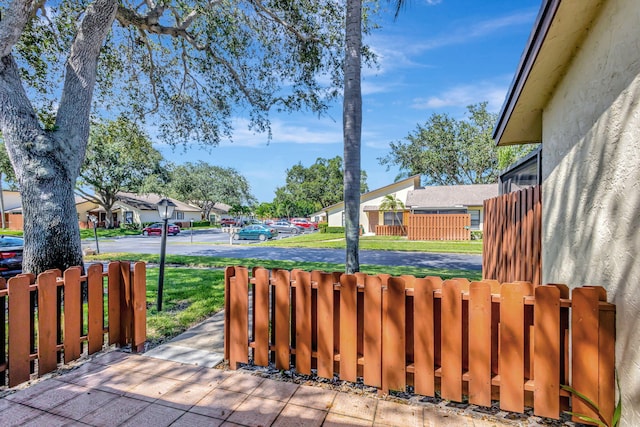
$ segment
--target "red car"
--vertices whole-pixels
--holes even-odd
[[[162,231],[163,223],[153,223],[148,226],[143,228],[142,233],[144,236],[155,235],[161,235]],[[167,229],[167,235],[177,235],[180,231],[180,227],[174,224],[169,223]]]
[[[240,219],[230,218],[222,218],[220,221],[221,226],[224,227],[236,227],[241,226],[243,225],[241,220]]]
[[[317,230],[318,228],[318,224],[313,222],[311,222],[307,219],[303,218],[295,218],[290,221],[291,223],[292,224],[297,226],[302,227],[308,230]]]

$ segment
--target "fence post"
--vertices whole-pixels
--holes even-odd
[[[269,271],[263,268],[259,268],[255,270],[253,275],[255,280],[254,293],[254,305],[253,310],[255,314],[254,319],[254,337],[255,347],[253,351],[255,364],[261,366],[268,366],[269,362],[269,292],[270,285],[269,280]]]
[[[317,308],[317,315],[318,339],[317,348],[318,354],[317,363],[318,375],[321,377],[332,379],[334,375],[334,278],[332,274],[326,273],[318,273],[318,284],[317,297],[318,301]]]
[[[363,375],[365,384],[380,388],[382,384],[382,285],[379,277],[373,276],[366,276],[365,280],[364,297],[364,333],[363,352],[364,360]]]
[[[9,387],[13,387],[29,380],[30,374],[30,333],[25,333],[24,329],[25,325],[25,319],[29,319],[30,315],[30,277],[27,275],[20,275],[10,279],[8,284],[9,298],[9,340],[8,347],[9,351],[8,360],[8,365],[10,366],[9,379]]]
[[[79,358],[81,354],[81,350],[80,339],[82,326],[81,321],[82,310],[81,303],[81,284],[80,280],[81,272],[81,267],[73,267],[68,269],[64,273],[64,305],[65,309],[64,316],[64,362],[68,363]]]
[[[120,271],[120,305],[119,303],[120,311],[120,346],[125,346],[132,340],[132,332],[131,328],[132,324],[131,288],[130,264],[126,262],[119,263]]]
[[[500,319],[500,346],[499,361],[500,383],[500,409],[516,412],[523,412],[524,408],[524,312],[523,283],[508,283],[501,286]]]
[[[357,378],[357,279],[355,275],[343,274],[340,279],[340,362],[340,379],[348,381],[355,382]]]
[[[276,290],[275,288],[275,306],[273,309],[275,313],[275,323],[273,326],[275,333],[276,363],[276,369],[285,370],[290,369],[290,338],[289,334],[290,328],[290,273],[285,270],[277,270],[275,273]]]
[[[383,315],[383,326],[382,381],[384,390],[397,390],[404,391],[406,387],[406,326],[405,322],[406,318],[406,313],[405,282],[402,278],[396,277],[392,277],[388,279],[386,297],[387,301]]]
[[[235,269],[235,277],[231,279],[229,291],[230,297],[230,329],[231,335],[229,343],[230,345],[230,351],[229,364],[231,369],[237,369],[239,363],[248,363],[248,270],[242,266]]]
[[[121,343],[121,309],[120,311],[121,296],[120,263],[116,261],[117,262],[110,262],[107,267],[108,276],[107,280],[108,292],[108,324],[109,328],[108,335],[108,341],[109,345]]]
[[[446,329],[446,333],[443,329],[441,336],[442,343],[441,347],[442,381],[441,392],[444,399],[457,401],[461,401],[462,397],[462,374],[463,358],[462,351],[463,347],[462,328],[462,291],[460,282],[456,280],[447,280],[443,283],[442,296],[442,324]]]
[[[490,282],[474,282],[470,284],[469,297],[469,372],[470,376],[469,383],[469,402],[475,404],[487,407],[491,406],[491,322],[492,307]]]
[[[311,369],[312,347],[311,336],[312,338],[311,329],[311,273],[304,271],[298,271],[294,277],[296,284],[296,304],[295,308],[296,312],[296,339],[295,343],[296,353],[295,364],[297,372],[304,375],[311,375]]]
[[[133,319],[132,320],[132,342],[131,347],[133,352],[139,352],[143,351],[146,340],[146,316],[147,312],[146,307],[146,264],[142,262],[137,262],[134,264],[133,277],[132,300]]]
[[[560,367],[561,363],[560,348],[560,289],[554,286],[540,286],[535,289],[534,324],[535,329],[534,338],[534,414],[551,418],[559,418],[560,410]]]
[[[40,274],[37,281],[38,289],[38,374],[42,375],[57,369],[57,328],[58,324],[57,319],[57,296],[56,273],[52,271],[48,271]]]
[[[92,354],[101,351],[104,343],[104,295],[102,273],[103,268],[101,264],[94,264],[88,267],[87,274],[88,304],[88,354]]]

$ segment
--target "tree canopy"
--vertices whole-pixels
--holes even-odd
[[[468,118],[458,120],[446,114],[433,114],[423,125],[419,125],[401,141],[390,142],[391,152],[386,156],[378,159],[381,165],[397,165],[402,173],[398,178],[421,174],[423,185],[450,185],[492,183],[497,182],[499,172],[518,158],[529,152],[533,146],[498,148],[492,138],[492,132],[497,118],[496,114],[487,111],[487,102],[467,106]]]
[[[318,158],[310,167],[304,167],[301,162],[286,171],[287,176],[285,185],[276,189],[276,196],[273,203],[277,208],[277,215],[285,217],[300,216],[306,216],[323,208],[339,202],[343,200],[344,177],[343,162],[340,155],[330,159]],[[367,175],[363,170],[360,181],[360,194],[369,191],[366,182]]]
[[[107,229],[113,227],[111,210],[117,199],[117,193],[122,191],[131,192],[139,192],[146,179],[150,176],[157,173],[161,166],[162,156],[153,146],[148,136],[138,125],[125,117],[121,116],[115,120],[110,120],[92,126],[83,166],[77,184],[77,191],[85,198],[103,207],[106,212],[105,222]],[[92,192],[88,192],[85,187],[91,188]]]
[[[342,80],[344,8],[341,0],[284,2],[192,0],[188,2],[147,0],[140,2],[105,0],[55,1],[11,0],[3,6],[0,32],[0,126],[23,198],[25,249],[23,266],[25,271],[37,274],[44,270],[82,264],[82,254],[75,212],[74,187],[82,166],[90,129],[90,116],[112,117],[124,112],[153,123],[158,137],[172,144],[195,142],[214,145],[224,138],[230,138],[234,113],[239,108],[249,116],[250,127],[257,131],[269,131],[269,112],[304,110],[323,112],[338,95]],[[53,111],[49,120],[42,120],[38,111]],[[361,51],[369,58],[371,53],[365,48]]]
[[[188,202],[203,209],[204,218],[208,218],[216,203],[223,203],[230,206],[248,204],[253,203],[255,199],[251,193],[248,181],[235,169],[211,165],[201,161],[194,164],[190,162],[171,168],[169,188],[170,193],[177,198]]]

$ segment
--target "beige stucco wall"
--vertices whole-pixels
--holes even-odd
[[[623,398],[623,425],[640,426],[640,259],[640,85],[640,9],[636,0],[610,0],[606,4],[591,31],[544,111],[543,120],[543,260],[543,282],[567,283],[571,287],[582,285],[601,285],[607,289],[608,299],[617,305],[617,336],[616,357]]]

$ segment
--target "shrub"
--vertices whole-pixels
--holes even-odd
[[[211,222],[209,221],[194,221],[193,223],[193,227],[207,227],[211,225]]]
[[[334,234],[343,234],[345,233],[345,229],[344,227],[332,226],[331,227],[327,226],[324,231],[325,233]]]
[[[318,229],[320,232],[321,233],[325,233],[328,226],[328,223],[326,222],[321,222],[319,223],[318,224]]]
[[[139,224],[135,223],[120,223],[120,228],[124,230],[140,230],[141,228]]]
[[[471,231],[471,240],[482,240],[483,238],[483,232],[479,230],[475,230],[477,231]]]

